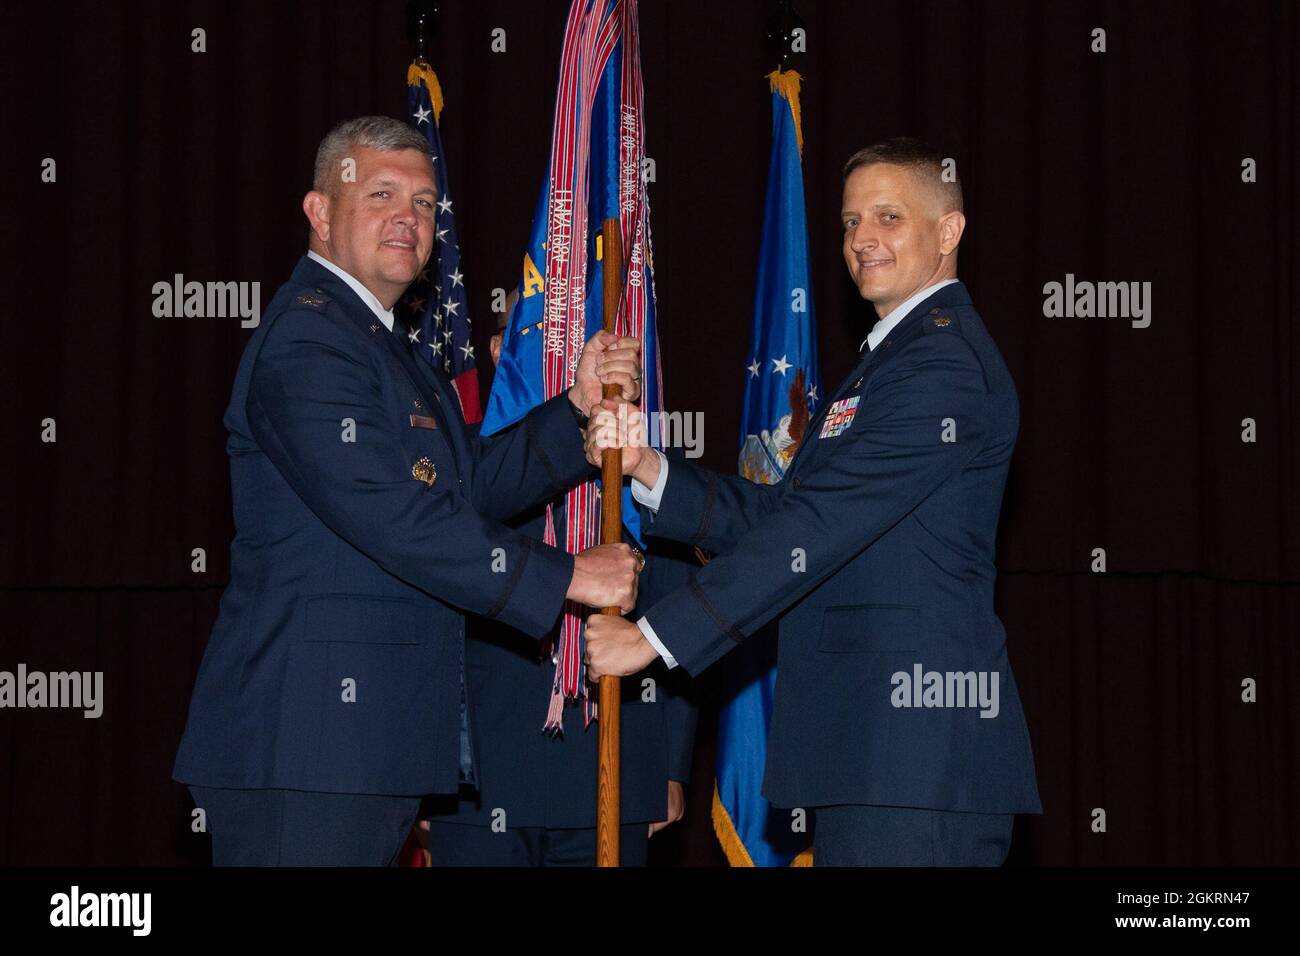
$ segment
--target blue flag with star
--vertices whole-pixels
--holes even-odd
[[[769,484],[781,481],[819,404],[820,377],[815,330],[801,161],[802,138],[799,121],[799,73],[779,70],[768,76],[772,92],[773,132],[755,298],[754,317],[741,427],[740,471],[748,480]],[[811,834],[797,830],[789,813],[773,810],[761,795],[776,674],[776,633],[772,627],[752,636],[722,662],[723,705],[718,724],[713,823],[720,842],[732,866],[782,866],[805,862]]]
[[[446,372],[456,386],[465,421],[472,424],[482,419],[477,373],[456,229],[447,166],[438,126],[443,103],[442,92],[435,73],[427,63],[417,61],[408,67],[408,122],[429,141],[438,197],[434,222],[434,246],[428,263],[408,288],[402,301],[413,349],[422,359]]]

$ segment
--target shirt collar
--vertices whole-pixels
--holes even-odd
[[[899,305],[883,318],[877,321],[860,347],[860,354],[864,346],[874,350],[889,332],[919,304],[940,288],[959,281],[955,278],[950,278],[924,288]]]
[[[385,310],[377,297],[358,280],[350,274],[329,260],[309,249],[307,256],[335,274],[346,283],[375,314],[391,333],[393,329],[395,318],[392,309]]]

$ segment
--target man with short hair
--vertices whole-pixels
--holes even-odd
[[[483,615],[536,638],[552,629],[566,598],[591,606],[634,607],[640,558],[625,544],[601,546],[572,557],[498,523],[590,476],[581,430],[605,383],[616,383],[629,401],[639,397],[639,342],[601,333],[586,344],[572,389],[539,406],[515,427],[487,441],[467,430],[453,385],[441,371],[413,358],[391,308],[431,255],[436,192],[428,145],[422,136],[394,118],[364,117],[338,125],[319,144],[313,188],[302,201],[311,229],[308,252],[273,299],[242,356],[226,416],[236,533],[231,549],[231,576],[198,676],[174,771],[204,811],[217,865],[384,865],[392,863],[426,794],[451,793],[475,776],[464,665],[465,615]]]
[[[593,616],[587,631],[588,675],[631,674],[660,658],[695,675],[779,614],[779,654],[764,793],[773,806],[815,809],[814,859],[817,865],[1000,865],[1008,853],[1014,813],[1041,813],[1029,737],[994,605],[996,520],[1018,429],[1018,404],[1011,376],[955,270],[965,223],[960,183],[941,153],[913,139],[897,139],[858,152],[845,164],[842,211],[844,259],[862,297],[871,301],[879,318],[863,343],[858,364],[810,424],[800,449],[778,485],[760,485],[665,458],[645,448],[638,415],[609,400],[588,431],[589,458],[624,442],[616,411],[633,424],[633,440],[622,456],[634,493],[653,519],[648,531],[718,552],[692,584],[656,602],[637,622]]]

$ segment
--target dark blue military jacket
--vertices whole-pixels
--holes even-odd
[[[779,664],[763,794],[777,807],[872,804],[986,812],[1041,812],[1029,736],[1007,654],[1005,632],[993,608],[995,539],[1001,499],[1018,430],[1018,402],[1010,374],[961,282],[937,290],[907,315],[858,364],[812,421],[783,482],[768,487],[673,461],[651,532],[720,552],[690,584],[649,607],[646,618],[677,661],[694,675],[779,614]]]
[[[346,283],[306,257],[273,299],[241,358],[226,419],[236,534],[231,546],[231,578],[201,665],[174,771],[177,781],[204,786],[410,795],[455,792],[461,779],[464,696],[464,644],[467,611],[541,638],[556,624],[572,574],[572,557],[497,523],[557,494],[592,472],[583,455],[581,432],[563,395],[539,407],[509,431],[482,442],[466,428],[453,386],[444,374],[413,358]]]

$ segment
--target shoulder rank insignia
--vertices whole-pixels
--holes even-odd
[[[959,320],[951,310],[934,307],[928,313],[927,320],[923,324],[923,330],[929,332],[939,329],[950,329],[956,331],[959,327]]]
[[[303,293],[297,296],[296,301],[299,304],[311,306],[319,306],[325,304],[325,299],[307,293]]]
[[[437,475],[434,463],[427,457],[421,457],[412,467],[411,472],[413,478],[424,481],[430,488],[435,483]]]

